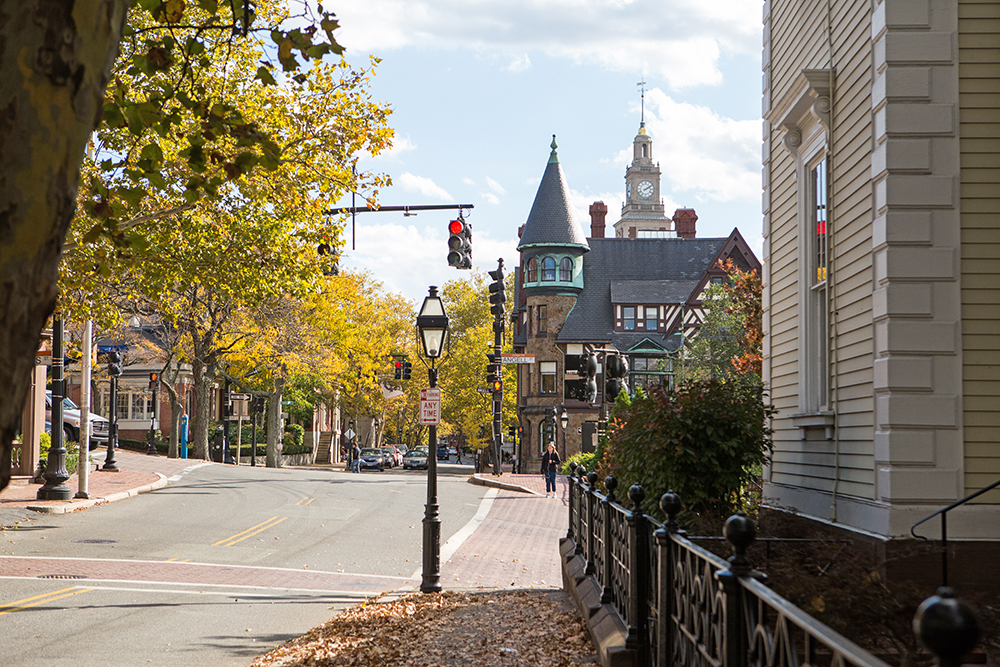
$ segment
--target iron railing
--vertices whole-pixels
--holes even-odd
[[[997,481],[980,490],[961,499],[937,511],[912,525],[910,533],[916,538],[923,540],[929,539],[914,532],[917,527],[935,517],[940,516],[941,522],[942,566],[942,586],[948,587],[948,549],[947,526],[947,513],[951,510],[963,505],[976,498],[1000,486],[1000,480]]]
[[[601,592],[601,603],[615,610],[627,630],[625,641],[639,667],[836,667],[889,667],[886,663],[812,617],[762,584],[766,576],[753,568],[745,553],[756,537],[755,523],[740,512],[727,520],[723,533],[735,552],[728,561],[694,544],[679,527],[675,518],[683,506],[680,497],[669,491],[658,502],[668,520],[662,524],[642,513],[643,489],[636,484],[629,489],[630,510],[618,503],[614,494],[618,483],[611,476],[605,480],[606,496],[596,489],[597,475],[571,464],[569,538],[576,542],[569,558],[581,558],[585,575],[593,579]],[[919,622],[921,638],[927,645],[941,649],[937,654],[941,665],[959,665],[961,656],[973,648],[968,627],[935,628],[932,642]],[[949,590],[944,589],[920,606],[968,607],[953,598]]]

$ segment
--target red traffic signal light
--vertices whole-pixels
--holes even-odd
[[[449,224],[449,234],[459,234],[463,231],[464,227],[463,222],[459,220],[452,220]]]

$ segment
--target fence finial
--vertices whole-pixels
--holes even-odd
[[[974,648],[980,636],[980,625],[971,607],[955,597],[951,588],[941,586],[935,595],[924,600],[918,608],[913,619],[914,631],[925,646],[937,656],[940,667],[957,667],[962,664],[962,657]]]
[[[676,520],[676,516],[683,508],[683,503],[679,495],[670,490],[662,496],[659,502],[660,508],[668,518],[665,527],[669,532],[676,533],[679,529],[679,525]]]
[[[618,485],[618,483],[615,477],[610,475],[605,478],[604,484],[608,492],[607,496],[608,502],[615,502],[615,498],[614,493]]]
[[[752,567],[746,556],[746,551],[756,538],[756,528],[754,523],[744,512],[740,511],[728,518],[724,525],[723,536],[733,545],[734,555],[729,558],[730,570],[739,577],[751,573]]]
[[[645,492],[642,486],[638,484],[630,486],[628,494],[633,504],[633,508],[632,509],[633,513],[641,513],[641,505],[645,498]]]

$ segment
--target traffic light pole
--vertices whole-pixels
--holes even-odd
[[[426,205],[404,206],[387,206],[373,207],[369,206],[359,207],[354,206],[333,208],[325,211],[325,215],[339,215],[343,213],[350,213],[352,218],[352,249],[354,249],[354,231],[355,217],[357,213],[366,212],[403,212],[405,216],[410,214],[415,211],[438,210],[462,210],[467,209],[472,210],[475,206],[471,204],[459,205],[454,204],[450,205]],[[354,199],[354,194],[352,191],[352,203]]]

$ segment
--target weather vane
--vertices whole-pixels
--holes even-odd
[[[646,83],[644,79],[642,81],[636,84],[636,85],[640,87],[641,95],[641,126],[644,126],[644,87]]]

